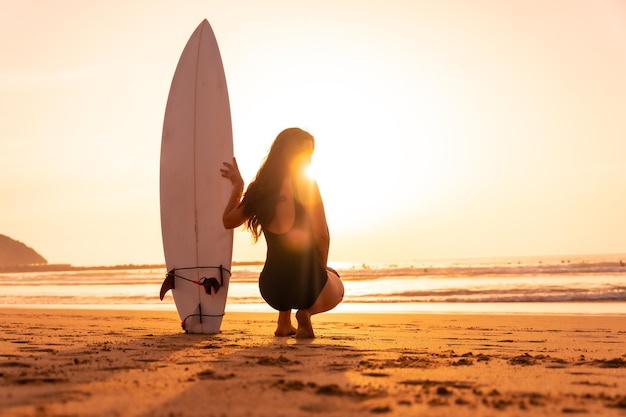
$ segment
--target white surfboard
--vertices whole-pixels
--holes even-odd
[[[220,169],[224,161],[231,161],[233,156],[232,126],[226,80],[217,42],[208,21],[204,20],[192,34],[183,51],[174,74],[165,112],[161,148],[160,173],[160,199],[162,235],[165,259],[168,273],[161,289],[161,300],[170,288],[185,331],[191,333],[219,333],[225,308],[229,284],[233,242],[233,231],[224,229],[222,215],[231,191],[231,184],[221,176]]]

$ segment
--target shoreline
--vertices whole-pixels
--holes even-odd
[[[61,309],[39,309],[35,316],[25,309],[0,307],[2,334],[0,338],[1,416],[113,415],[136,416],[313,416],[322,413],[329,416],[357,416],[376,414],[400,416],[431,416],[450,415],[551,416],[571,413],[623,417],[626,413],[626,382],[623,377],[626,366],[626,329],[620,316],[581,315],[325,313],[312,318],[317,339],[274,338],[275,313],[227,313],[217,335],[192,335],[181,332],[176,311]]]
[[[604,316],[613,317],[626,316],[623,302],[574,302],[540,303],[507,302],[497,303],[407,303],[342,303],[333,310],[324,314],[386,314],[407,315],[420,314],[445,315],[481,315],[492,314],[496,315],[583,316]],[[41,310],[64,310],[119,311],[176,312],[176,308],[173,302],[165,301],[161,304],[0,304],[0,309]],[[274,310],[265,303],[256,303],[252,304],[227,304],[225,314],[276,314]]]

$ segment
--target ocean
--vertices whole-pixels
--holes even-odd
[[[341,275],[346,291],[343,302],[336,308],[336,312],[417,313],[471,313],[612,314],[626,314],[626,254],[607,255],[431,260],[425,260],[399,264],[378,264],[330,263]],[[94,308],[175,310],[171,291],[163,301],[159,301],[159,291],[166,272],[164,267],[134,268],[124,269],[87,269],[65,271],[0,273],[0,305],[33,308]],[[258,263],[241,263],[233,266],[226,311],[259,312],[272,312],[259,295],[257,278],[262,266]]]

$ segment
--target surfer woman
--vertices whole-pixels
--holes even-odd
[[[266,260],[259,278],[259,287],[262,296],[269,305],[279,311],[275,336],[287,336],[295,334],[296,338],[315,338],[310,316],[333,309],[343,298],[344,288],[338,274],[327,266],[330,239],[323,202],[316,182],[304,173],[310,163],[314,148],[314,137],[300,128],[290,128],[281,132],[274,141],[266,158],[244,194],[244,183],[235,159],[230,163],[225,162],[221,175],[232,182],[232,193],[223,215],[223,223],[226,228],[235,228],[245,223],[247,228],[252,233],[255,243],[263,233],[267,244]],[[291,309],[297,309],[296,317],[298,328],[294,328],[291,321]]]

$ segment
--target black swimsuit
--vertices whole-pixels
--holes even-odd
[[[312,231],[309,219],[301,203],[294,199],[295,207],[295,219],[294,224],[288,232],[278,234],[263,230],[267,245],[267,255],[265,265],[260,275],[259,286],[262,296],[269,305],[279,311],[286,311],[292,309],[306,309],[312,306],[318,297],[327,281],[328,277],[325,267],[322,263]]]

